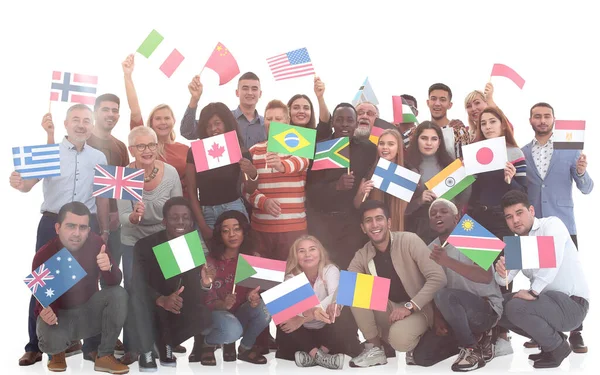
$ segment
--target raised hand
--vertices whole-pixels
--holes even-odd
[[[421,198],[422,204],[431,203],[436,199],[437,199],[437,196],[433,191],[429,190],[425,190],[423,193]]]
[[[256,178],[257,174],[257,170],[251,161],[245,158],[242,158],[239,162],[240,168],[242,172],[246,174],[249,178],[254,179]]]
[[[267,166],[276,170],[281,173],[285,171],[283,164],[278,154],[273,152],[267,152],[265,156],[266,164]]]
[[[134,54],[129,54],[126,58],[122,63],[122,67],[123,71],[126,76],[131,76],[133,72],[134,68]]]
[[[42,122],[41,124],[44,130],[50,135],[54,134],[55,128],[52,118],[52,114],[50,113],[46,113],[43,117]]]
[[[191,95],[192,99],[196,102],[198,102],[203,92],[203,85],[200,80],[200,75],[195,75],[192,80],[188,86],[188,89]]]
[[[325,89],[325,85],[321,80],[319,77],[315,76],[314,79],[314,91],[317,98],[322,98],[324,94]]]

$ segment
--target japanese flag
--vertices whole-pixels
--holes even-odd
[[[505,137],[504,136],[486,140],[463,146],[462,148],[463,154],[463,161],[465,169],[467,175],[470,175],[497,170],[504,169],[508,160]]]
[[[229,165],[240,161],[242,157],[239,143],[236,131],[230,131],[230,132],[199,140],[191,143],[192,152],[197,173]]]

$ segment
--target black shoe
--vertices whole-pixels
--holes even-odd
[[[535,340],[534,339],[530,339],[530,340],[525,342],[523,345],[526,348],[539,348],[539,346]]]
[[[528,358],[529,360],[536,361],[540,359],[544,356],[544,352],[542,351],[541,351],[538,353],[529,355]]]
[[[188,362],[192,363],[199,362],[200,362],[201,355],[201,351],[203,346],[203,342],[194,340],[194,343],[193,348],[188,357]]]
[[[159,352],[159,357],[161,366],[172,367],[176,367],[176,358],[173,353],[172,348],[170,345],[160,345],[158,346]]]
[[[582,335],[580,331],[574,331],[576,332],[571,332],[571,333],[568,340],[570,344],[572,351],[576,353],[586,353],[588,352],[588,348],[585,344],[583,340]]]
[[[138,362],[140,372],[156,372],[157,370],[157,365],[154,357],[152,353],[152,351],[151,351],[144,354],[140,354]]]
[[[544,352],[541,357],[541,358],[534,362],[533,368],[554,368],[559,367],[564,359],[569,356],[571,352],[570,345],[565,341],[563,341],[560,346],[556,349],[550,352]]]
[[[494,338],[492,333],[492,329],[485,332],[480,340],[477,345],[481,352],[482,357],[486,363],[490,362],[494,358],[495,354],[495,343]]]

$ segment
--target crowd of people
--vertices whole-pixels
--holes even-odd
[[[34,365],[47,352],[49,371],[66,371],[66,357],[80,353],[100,371],[123,375],[136,360],[141,372],[157,371],[158,365],[176,367],[176,354],[187,352],[180,344],[193,337],[189,361],[215,367],[217,347],[222,349],[222,360],[266,364],[268,351],[275,350],[275,358],[294,361],[298,367],[320,366],[340,370],[348,354],[351,368],[383,365],[398,352],[406,353],[406,365],[430,366],[454,355],[453,372],[479,369],[496,356],[512,354],[509,330],[532,339],[525,344],[541,351],[530,356],[534,368],[558,367],[571,352],[588,352],[582,337],[582,324],[589,307],[589,291],[578,256],[571,184],[587,195],[593,188],[585,156],[577,150],[553,149],[554,108],[546,102],[532,105],[529,120],[535,138],[520,149],[513,134],[514,129],[493,100],[493,84],[467,94],[464,102],[469,124],[446,117],[454,96],[448,86],[438,82],[429,87],[427,105],[432,117],[420,123],[400,123],[382,133],[375,145],[368,139],[380,112],[374,103],[338,103],[331,112],[325,100],[325,83],[318,77],[313,78],[318,110],[306,94],[294,95],[288,102],[269,100],[263,116],[255,108],[262,95],[259,77],[249,71],[239,77],[236,93],[240,105],[231,111],[224,103],[209,103],[196,115],[204,89],[198,75],[189,84],[190,99],[178,131],[190,141],[236,131],[243,159],[224,167],[197,173],[191,148],[176,141],[176,119],[169,104],[156,105],[144,122],[134,83],[134,57],[130,54],[122,64],[131,128],[126,145],[111,134],[120,117],[121,101],[115,94],[98,95],[93,110],[81,103],[69,107],[64,124],[67,134],[60,142],[61,176],[43,178],[43,200],[32,270],[66,247],[88,275],[45,309],[32,296],[28,318],[29,341],[18,365]],[[557,268],[521,270],[531,282],[529,289],[513,292],[511,282],[520,270],[506,270],[503,252],[490,269],[483,269],[446,241],[465,212],[496,236],[554,236]],[[286,279],[304,272],[321,304],[278,325],[274,339],[269,332],[271,317],[259,290],[234,285],[239,253],[286,261]],[[502,170],[477,174],[474,183],[450,201],[437,196],[424,183],[462,155],[463,145],[504,136],[509,161]],[[350,169],[311,170],[311,159],[267,151],[267,134],[272,121],[317,130],[317,142],[349,136]],[[387,311],[376,311],[336,304],[341,269],[391,279]],[[94,168],[99,163],[145,170],[143,199],[138,202],[92,197]],[[151,248],[198,229],[206,255],[206,264],[166,280]],[[379,157],[420,173],[421,179],[410,203],[376,189],[371,179]],[[13,171],[9,185],[22,192],[29,192],[40,179],[25,179]],[[55,143],[53,115],[46,113],[41,121],[51,143]],[[418,103],[412,95],[401,96],[416,116]]]

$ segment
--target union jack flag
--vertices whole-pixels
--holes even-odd
[[[95,174],[93,182],[93,191],[92,196],[127,200],[134,201],[142,201],[143,190],[144,186],[144,169],[127,168],[119,166],[103,165],[98,164],[95,168]]]
[[[32,271],[32,273],[24,279],[24,281],[33,293],[36,293],[38,286],[42,287],[46,286],[46,281],[54,279],[54,276],[50,272],[50,270],[43,264],[36,270]]]

